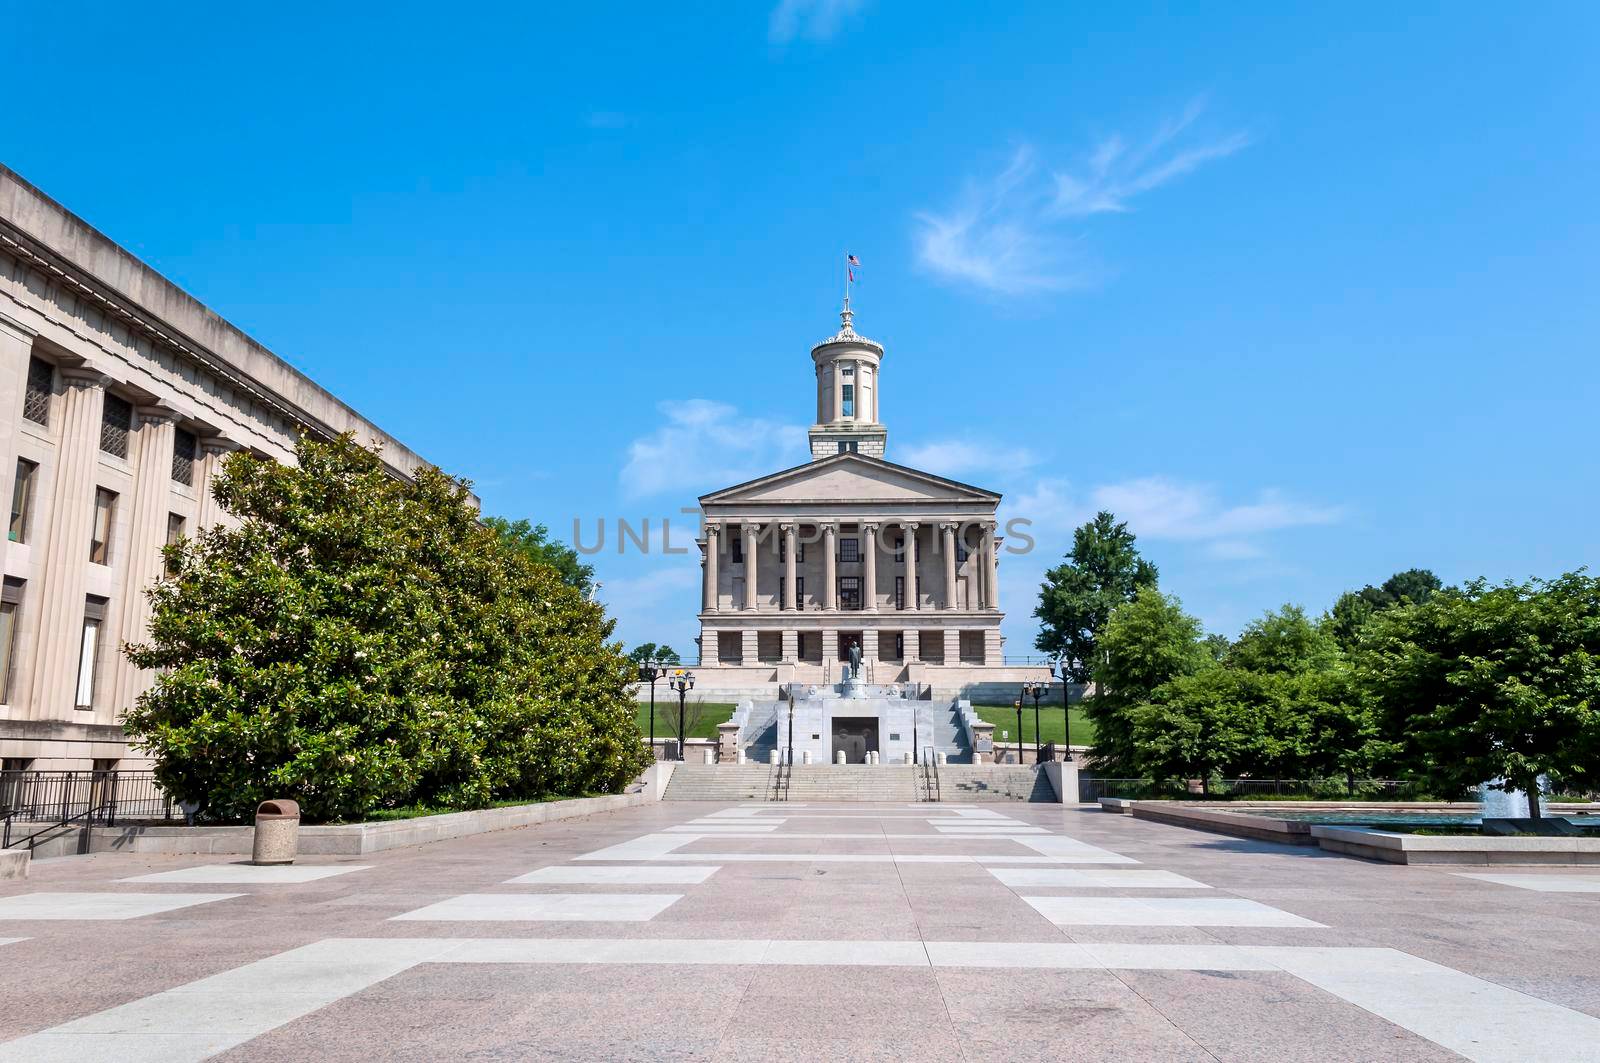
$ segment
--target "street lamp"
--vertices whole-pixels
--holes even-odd
[[[1064,761],[1069,762],[1074,761],[1070,740],[1070,700],[1069,685],[1070,679],[1067,657],[1063,656],[1051,660],[1051,673],[1053,678],[1059,679],[1063,687],[1063,704],[1065,731],[1065,750]]]
[[[1030,696],[1034,702],[1035,712],[1035,723],[1036,763],[1038,759],[1037,752],[1040,748],[1042,743],[1042,732],[1040,728],[1040,700],[1048,690],[1048,684],[1038,681],[1029,681],[1024,684],[1022,689],[1024,696]]]
[[[1020,697],[1013,702],[1017,718],[1018,740],[1017,746],[1018,760],[1017,762],[1020,766],[1023,762],[1022,743],[1023,730],[1022,721],[1022,701]]]
[[[668,669],[654,657],[640,663],[638,671],[640,682],[647,682],[650,686],[650,703],[649,736],[650,746],[653,760],[655,756],[654,740],[655,736],[655,685],[658,680],[666,676]]]
[[[685,705],[687,692],[693,688],[695,679],[692,673],[679,669],[675,672],[669,680],[669,688],[675,690],[678,694],[680,706],[678,726],[679,756],[679,761],[685,761]]]

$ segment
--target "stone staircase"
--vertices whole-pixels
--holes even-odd
[[[1002,765],[947,765],[939,768],[940,797],[943,802],[1027,801],[1053,803],[1057,800],[1054,789],[1045,774],[1032,766]]]
[[[785,800],[796,802],[887,802],[910,803],[925,800],[923,766],[893,765],[797,765],[792,770],[772,765],[709,765],[678,764],[664,793],[664,800],[739,802]],[[1055,794],[1047,778],[1031,766],[945,765],[938,767],[941,800],[948,802],[1021,801],[1055,802]]]

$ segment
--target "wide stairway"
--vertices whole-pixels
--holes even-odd
[[[927,775],[922,765],[798,765],[792,768],[768,765],[709,765],[684,763],[676,766],[664,794],[664,800],[739,802],[758,801],[831,802],[915,802],[929,800]],[[1030,766],[946,765],[937,768],[938,799],[945,801],[1055,801],[1055,794],[1047,778]]]

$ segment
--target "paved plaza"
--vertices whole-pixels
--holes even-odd
[[[685,801],[345,860],[313,857],[290,868],[254,868],[229,858],[108,854],[37,862],[29,880],[0,886],[0,1061],[360,1059],[1429,1060],[1600,1061],[1600,879],[1591,870],[1519,868],[1490,873],[1386,865],[1208,834],[1087,809],[1039,805],[716,805]]]

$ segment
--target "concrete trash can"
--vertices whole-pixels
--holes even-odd
[[[259,865],[275,865],[292,864],[297,854],[298,833],[300,817],[297,801],[284,799],[263,801],[256,812],[251,864]]]

